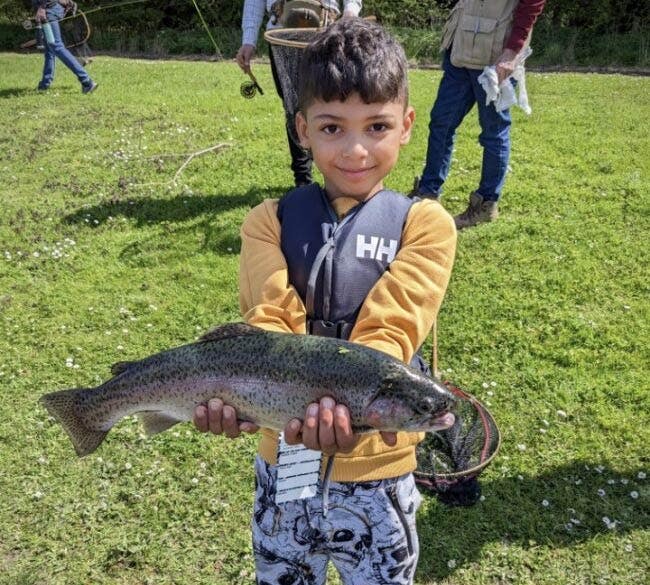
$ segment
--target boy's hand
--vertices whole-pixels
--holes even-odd
[[[325,397],[318,403],[313,403],[309,405],[305,416],[304,423],[297,419],[291,420],[284,429],[285,439],[288,444],[303,444],[310,449],[321,451],[328,455],[332,455],[338,452],[350,452],[356,445],[360,436],[353,433],[349,412],[346,406],[338,404],[330,397]],[[396,433],[381,433],[385,443],[391,446],[396,443]]]
[[[45,9],[41,7],[37,9],[35,16],[35,20],[38,22],[43,22],[47,21],[47,17]]]
[[[236,412],[234,408],[224,404],[222,400],[215,398],[209,401],[206,405],[200,405],[195,408],[193,421],[198,430],[202,432],[211,432],[217,435],[223,434],[230,438],[237,438],[242,432],[251,433],[257,432],[260,427],[250,422],[238,422]]]

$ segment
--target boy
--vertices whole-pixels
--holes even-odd
[[[456,233],[453,221],[437,201],[413,201],[383,188],[383,181],[397,161],[400,147],[409,141],[415,111],[408,105],[407,66],[403,49],[378,24],[354,18],[340,20],[318,35],[303,53],[296,127],[303,147],[308,148],[324,177],[324,187],[314,184],[292,190],[280,200],[266,200],[250,212],[242,227],[240,302],[245,321],[269,330],[336,336],[364,344],[411,363],[431,327],[441,303],[449,279],[455,250]],[[263,428],[256,465],[256,498],[252,528],[258,583],[325,583],[327,564],[331,559],[346,585],[411,584],[419,552],[414,517],[420,501],[411,472],[416,468],[415,446],[422,438],[422,433],[369,433],[358,437],[352,433],[347,408],[326,397],[308,407],[303,421],[291,420],[283,432],[286,444],[303,446],[334,457],[327,515],[321,485],[313,497],[278,503],[278,434]],[[240,432],[258,431],[252,423],[238,423],[234,410],[217,399],[195,409],[195,425],[201,430],[236,438]]]

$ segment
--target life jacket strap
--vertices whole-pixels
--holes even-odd
[[[322,320],[317,320],[307,319],[307,334],[326,337],[344,339],[349,339],[354,323],[345,322],[345,321],[334,322]]]

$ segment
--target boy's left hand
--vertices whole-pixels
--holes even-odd
[[[356,446],[359,436],[353,432],[348,407],[337,403],[330,397],[324,397],[317,403],[309,404],[303,424],[299,419],[292,419],[285,428],[284,432],[286,444],[303,444],[310,449],[321,451],[327,455],[333,455],[338,452],[349,452]],[[385,444],[394,445],[396,441],[395,433],[381,433]]]

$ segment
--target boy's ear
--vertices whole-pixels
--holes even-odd
[[[402,134],[400,140],[400,145],[406,145],[410,140],[412,128],[415,120],[415,111],[412,106],[408,106],[404,114]]]
[[[296,112],[295,120],[295,124],[296,130],[301,146],[306,149],[309,149],[310,147],[309,139],[307,129],[307,122],[302,112]]]

